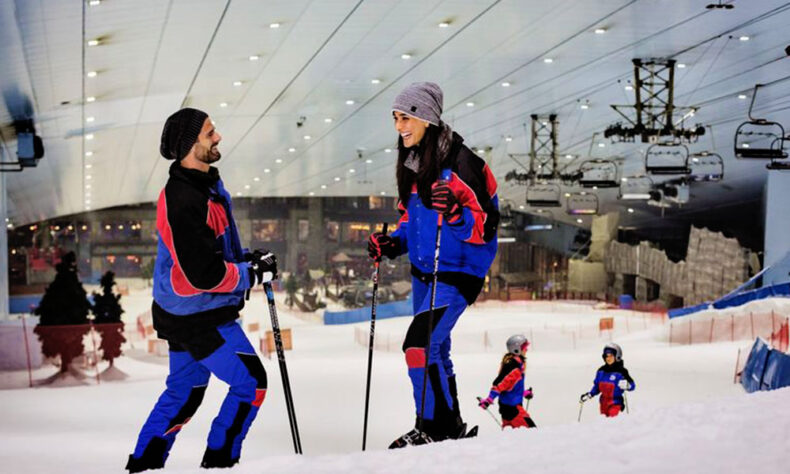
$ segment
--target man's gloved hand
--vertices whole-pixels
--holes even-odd
[[[443,214],[448,222],[454,222],[461,214],[463,209],[449,184],[441,182],[443,183],[434,183],[432,187],[432,197],[431,195],[432,206],[435,211]]]
[[[592,395],[588,392],[584,392],[580,397],[580,402],[585,402],[591,399],[592,397]]]
[[[252,254],[246,254],[245,259],[249,255],[249,259],[251,272],[251,286],[253,286],[274,280],[278,278],[277,263],[277,258],[271,251],[264,249],[255,250]]]
[[[380,232],[374,232],[369,236],[368,243],[368,250],[370,258],[374,260],[381,260],[382,256],[386,256],[391,259],[398,257],[398,243],[395,238]]]
[[[483,409],[487,409],[492,403],[493,405],[494,400],[489,396],[484,399],[480,399],[479,402],[479,407]]]
[[[528,400],[530,400],[532,399],[534,395],[533,392],[532,387],[530,387],[524,391],[523,397]]]
[[[629,390],[630,388],[630,383],[626,380],[625,379],[621,379],[618,383],[619,388],[622,390]]]

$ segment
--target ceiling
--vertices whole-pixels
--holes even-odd
[[[634,103],[634,94],[624,88],[633,77],[632,58],[673,58],[686,67],[676,70],[675,104],[699,106],[694,121],[713,127],[690,149],[719,152],[726,162],[723,182],[692,184],[690,203],[663,211],[666,216],[690,216],[760,200],[767,173],[763,161],[734,160],[733,133],[746,114],[754,83],[766,83],[755,103],[755,114],[790,124],[790,61],[785,56],[790,3],[771,0],[728,1],[735,9],[705,9],[712,0],[559,0],[552,2],[537,0],[284,0],[103,0],[97,5],[50,0],[0,0],[0,85],[6,102],[0,104],[1,160],[15,160],[16,140],[12,129],[16,97],[30,100],[38,133],[47,151],[37,167],[6,175],[9,217],[15,225],[107,207],[153,201],[166,180],[168,163],[158,155],[159,136],[165,117],[186,104],[209,112],[222,136],[220,170],[227,188],[239,196],[322,196],[394,194],[395,135],[389,109],[394,96],[409,82],[431,80],[444,88],[444,119],[486,158],[500,184],[500,198],[517,207],[525,204],[525,187],[503,179],[506,173],[527,164],[509,155],[527,153],[529,114],[558,114],[561,158],[571,170],[592,153],[593,157],[621,156],[621,177],[642,173],[644,143],[612,144],[592,134],[621,119],[608,105]],[[597,190],[603,212],[620,210],[626,226],[654,223],[662,211],[642,203],[618,201],[616,190]],[[555,218],[576,220],[555,209]]]

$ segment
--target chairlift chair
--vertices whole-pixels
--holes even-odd
[[[687,175],[691,173],[689,166],[689,153],[688,149],[685,145],[678,143],[657,143],[652,145],[646,150],[644,160],[645,172],[652,175]]]
[[[527,186],[527,193],[526,202],[529,206],[536,207],[561,207],[562,205],[561,201],[562,191],[559,185],[551,183],[537,183]]]
[[[764,85],[756,83],[747,115],[749,120],[740,124],[736,130],[734,141],[734,153],[736,158],[743,159],[759,159],[780,160],[785,159],[789,156],[784,149],[784,142],[788,139],[782,124],[762,118],[753,118],[752,113],[758,89]]]
[[[649,176],[643,175],[622,178],[619,188],[617,199],[622,200],[650,200],[650,193],[654,186],[653,180]]]
[[[704,151],[691,154],[689,158],[689,164],[691,171],[688,177],[689,181],[700,182],[717,182],[723,180],[724,170],[724,163],[723,158],[718,154]]]
[[[571,193],[566,202],[566,213],[570,215],[593,215],[598,214],[599,206],[599,201],[597,195],[593,193],[583,192]]]
[[[578,184],[586,188],[610,188],[619,187],[620,183],[618,179],[618,166],[614,161],[603,159],[591,159],[581,163],[578,170]]]

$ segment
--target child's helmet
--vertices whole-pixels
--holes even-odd
[[[527,349],[529,345],[529,342],[526,337],[522,334],[517,334],[510,337],[506,342],[507,350],[511,353],[517,355],[522,355]]]
[[[622,361],[622,349],[618,344],[614,343],[609,343],[605,345],[603,351],[602,356],[605,360],[606,353],[610,353],[614,355],[616,361]]]

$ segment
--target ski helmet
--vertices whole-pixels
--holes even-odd
[[[622,349],[618,344],[614,343],[609,343],[605,345],[603,351],[602,356],[605,360],[606,353],[610,353],[614,355],[616,361],[622,361]]]
[[[509,352],[516,355],[522,355],[527,349],[529,345],[529,342],[526,337],[522,334],[517,334],[512,336],[506,341],[506,345]]]

